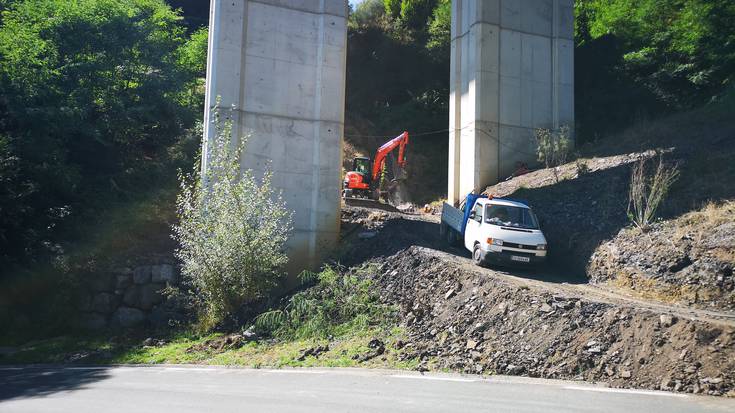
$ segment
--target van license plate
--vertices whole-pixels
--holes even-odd
[[[513,261],[526,262],[530,262],[530,258],[529,257],[517,256],[511,256],[511,260]]]

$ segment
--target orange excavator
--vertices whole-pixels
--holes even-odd
[[[403,132],[402,134],[392,139],[381,146],[377,151],[374,159],[371,165],[371,159],[366,157],[354,157],[352,170],[346,173],[344,180],[343,198],[364,198],[368,199],[379,200],[381,195],[386,196],[392,196],[396,190],[399,182],[404,179],[406,160],[406,151],[409,140],[409,132]],[[381,181],[380,176],[385,167],[386,161],[386,157],[397,148],[399,149],[394,172],[390,182],[387,186],[382,192],[380,187]]]

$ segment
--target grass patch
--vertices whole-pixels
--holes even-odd
[[[0,364],[61,363],[100,364],[194,364],[236,366],[257,368],[306,367],[346,367],[414,369],[420,364],[418,359],[404,357],[402,350],[396,348],[396,342],[404,338],[402,329],[396,328],[389,330],[368,330],[358,334],[332,339],[302,339],[285,341],[267,340],[247,343],[240,348],[221,351],[206,349],[191,351],[194,347],[223,335],[213,334],[202,336],[193,336],[182,334],[159,346],[142,346],[142,340],[129,339],[123,342],[103,337],[78,337],[66,336],[32,342],[17,348],[17,352],[0,357]],[[376,337],[385,343],[385,353],[364,362],[358,359],[370,351],[369,342]],[[328,350],[316,356],[301,357],[302,351],[316,346],[328,346]]]
[[[237,348],[219,348],[211,343],[226,338],[222,333],[200,335],[188,332],[181,332],[156,341],[156,346],[143,346],[145,336],[140,334],[112,337],[109,333],[96,336],[67,336],[27,343],[0,357],[1,364],[50,363],[122,364],[197,364],[239,366],[256,368],[305,367],[350,367],[414,369],[420,364],[418,359],[406,357],[397,342],[405,339],[405,331],[397,325],[396,309],[381,302],[367,275],[373,268],[365,268],[344,272],[330,267],[318,274],[307,274],[303,280],[314,285],[285,300],[280,308],[273,309],[258,318],[256,325],[261,337],[258,341],[248,342]],[[374,352],[369,343],[377,339],[383,344],[384,351],[371,357],[365,356]],[[319,346],[328,348],[317,355],[301,356],[307,350]]]

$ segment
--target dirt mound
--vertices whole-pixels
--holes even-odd
[[[592,282],[605,283],[631,291],[642,297],[700,307],[735,310],[735,278],[733,274],[735,265],[735,201],[720,205],[710,205],[701,211],[690,213],[678,219],[657,223],[648,231],[642,232],[636,228],[625,228],[613,239],[603,244],[594,252],[588,267],[588,273]],[[656,247],[642,249],[641,243]]]
[[[373,258],[390,256],[410,246],[415,245],[438,249],[447,248],[439,237],[439,216],[428,214],[406,214],[398,212],[390,212],[380,209],[375,209],[347,206],[343,206],[341,218],[341,251],[336,259],[341,265],[352,266]]]
[[[404,347],[405,357],[419,357],[422,361],[420,368],[445,368],[473,373],[496,373],[548,378],[577,379],[607,382],[616,387],[658,389],[715,395],[735,395],[735,330],[731,324],[683,318],[667,313],[658,313],[639,308],[619,306],[522,282],[495,273],[459,263],[446,254],[418,247],[412,247],[388,258],[374,260],[379,269],[374,278],[384,301],[398,306],[408,333],[408,340]]]

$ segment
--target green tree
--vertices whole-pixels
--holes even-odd
[[[714,97],[720,96],[733,81],[735,70],[735,3],[728,0],[591,0],[577,6],[578,12],[582,12],[590,39],[598,39],[607,36],[613,36],[619,41],[622,57],[620,68],[625,71],[638,83],[645,86],[669,107],[678,109],[700,104]]]
[[[451,0],[440,0],[433,12],[428,31],[430,36],[427,46],[435,55],[446,58],[450,54],[451,38]]]
[[[206,27],[196,30],[181,48],[181,55],[180,64],[200,77],[204,77],[206,73],[208,42],[208,30]]]
[[[6,259],[18,263],[58,252],[57,243],[74,228],[73,222],[93,222],[107,203],[127,200],[154,183],[163,172],[161,167],[169,148],[198,115],[199,108],[192,107],[195,77],[193,70],[181,64],[182,47],[187,38],[179,16],[162,0],[19,0],[11,3],[4,12],[0,36],[0,136],[4,136],[3,159],[12,159],[12,173],[0,172],[14,194],[10,206],[2,205],[3,214],[14,210],[13,221],[2,220],[0,247]]]
[[[383,0],[364,0],[363,2],[359,3],[354,11],[350,15],[350,24],[354,27],[366,26],[378,23],[386,14]]]
[[[396,18],[400,16],[401,12],[402,0],[383,0],[386,14],[393,18]]]
[[[403,0],[401,3],[401,9],[400,13],[401,21],[408,27],[415,30],[426,30],[426,25],[429,18],[432,15],[438,0]]]

